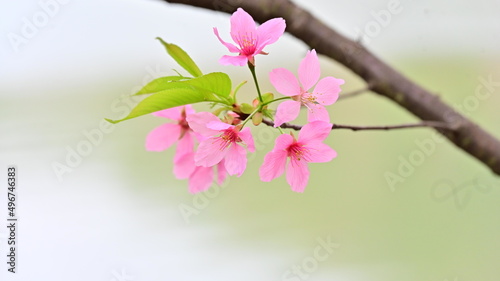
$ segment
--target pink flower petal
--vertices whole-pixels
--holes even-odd
[[[184,106],[185,108],[186,115],[188,115],[196,113],[192,106],[192,105],[189,104]]]
[[[225,167],[225,161],[223,160],[217,164],[217,183],[218,185],[222,185],[227,177],[227,171]]]
[[[309,172],[306,161],[299,161],[292,158],[288,164],[286,168],[286,178],[292,189],[292,191],[299,192],[303,192],[308,182],[309,176]]]
[[[274,18],[265,22],[257,28],[257,32],[259,40],[259,44],[258,48],[262,45],[268,45],[276,42],[283,34],[285,30],[286,26],[285,20],[281,18]],[[263,50],[263,47],[259,49]]]
[[[207,112],[200,112],[198,113],[192,114],[186,117],[186,119],[188,123],[190,128],[195,132],[201,135],[206,137],[210,137],[218,134],[219,132],[218,131],[207,128],[207,123],[215,121],[220,121],[220,119],[216,116],[211,113]]]
[[[167,123],[159,126],[154,129],[147,135],[146,140],[146,149],[149,151],[162,151],[168,148],[176,142],[179,138],[181,130],[180,126],[176,124]]]
[[[177,179],[185,179],[189,177],[194,171],[196,167],[194,163],[194,153],[183,154],[175,163],[174,161],[174,174]]]
[[[217,37],[220,42],[225,46],[226,46],[229,51],[230,52],[235,53],[239,53],[240,51],[237,47],[230,43],[226,42],[221,38],[217,29],[218,28],[213,28],[214,33]]]
[[[195,171],[192,174],[189,179],[189,191],[194,194],[195,193],[207,190],[212,184],[214,174],[213,172],[213,168],[209,167],[196,167]]]
[[[284,123],[296,119],[300,112],[300,109],[301,103],[297,101],[289,100],[290,101],[285,101],[279,104],[279,105],[276,111],[275,121],[274,122],[274,127],[278,127]]]
[[[253,18],[245,11],[241,8],[238,8],[236,12],[234,12],[230,18],[231,25],[231,29],[230,33],[233,40],[241,46],[240,42],[246,37],[248,39],[252,38],[257,39],[256,28],[256,24]]]
[[[329,114],[325,107],[323,105],[319,104],[308,103],[306,105],[308,109],[308,122],[319,121],[330,122],[330,119]]]
[[[220,131],[228,129],[233,127],[235,127],[231,125],[223,122],[219,120],[215,121],[211,121],[206,124],[206,127],[212,130]]]
[[[247,64],[248,63],[248,59],[247,56],[242,55],[236,56],[232,56],[224,55],[220,60],[219,58],[219,63],[222,65],[226,65],[243,66]]]
[[[341,91],[340,87],[345,81],[341,79],[337,79],[333,77],[325,77],[319,81],[314,90],[312,95],[315,97],[317,102],[323,105],[330,105],[336,102],[339,96],[340,91]]]
[[[276,89],[280,93],[287,96],[295,96],[301,94],[301,89],[295,76],[288,70],[284,68],[276,68],[278,69],[273,69],[269,75],[271,83]]]
[[[308,150],[307,159],[304,159],[308,162],[317,163],[329,162],[330,161],[337,156],[337,155],[336,151],[331,148],[327,145],[323,143],[313,143],[313,145],[307,146],[304,147]]]
[[[312,51],[308,51],[307,55],[305,57],[301,62],[299,67],[298,72],[299,79],[304,90],[307,91],[314,86],[318,80],[320,76],[320,67],[319,60],[317,56],[316,51],[313,49]]]
[[[301,144],[307,145],[312,142],[322,142],[330,134],[332,125],[331,123],[320,121],[314,121],[303,126],[299,133],[298,140]]]
[[[239,132],[239,136],[243,142],[247,145],[247,147],[250,152],[254,152],[255,150],[255,146],[253,138],[251,133],[250,128],[247,127],[245,128]]]
[[[194,140],[192,134],[192,132],[186,132],[183,137],[179,139],[176,150],[176,153],[174,157],[174,163],[182,156],[189,153],[192,153],[194,148]]]
[[[183,106],[178,106],[180,107],[176,107],[162,110],[161,111],[153,112],[152,115],[156,115],[155,116],[167,118],[173,120],[181,120],[182,118],[181,111],[182,113]]]
[[[273,151],[286,151],[287,148],[294,142],[294,138],[291,135],[287,134],[282,134],[278,136],[275,141],[275,146],[273,149]]]
[[[237,175],[238,177],[242,175],[242,174],[246,168],[247,161],[246,154],[247,154],[246,150],[242,147],[236,144],[233,144],[229,149],[229,150],[224,160],[225,162],[225,167],[229,175]]]
[[[219,163],[227,154],[229,150],[228,147],[222,147],[222,141],[220,137],[212,137],[214,138],[209,138],[201,142],[196,152],[195,157],[195,163],[197,166],[210,167],[215,165]]]
[[[278,177],[284,173],[287,157],[287,152],[283,150],[279,150],[275,151],[273,150],[266,155],[264,159],[263,165],[260,167],[259,171],[260,179],[263,181],[268,182]]]

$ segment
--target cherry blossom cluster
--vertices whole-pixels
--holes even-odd
[[[247,153],[255,152],[254,142],[249,124],[259,125],[264,117],[274,122],[274,127],[282,133],[275,139],[275,146],[265,157],[259,172],[260,180],[268,182],[286,173],[286,180],[294,192],[303,192],[309,180],[308,163],[330,162],[337,154],[332,148],[323,143],[331,131],[332,126],[328,112],[325,107],[336,102],[344,80],[331,77],[320,78],[320,64],[315,50],[308,51],[298,68],[298,78],[290,71],[284,68],[276,68],[269,73],[270,82],[283,97],[274,99],[274,95],[268,95],[265,99],[261,94],[255,74],[255,56],[268,54],[263,50],[266,46],[274,43],[283,35],[286,25],[283,18],[274,18],[258,26],[248,13],[240,8],[230,17],[231,28],[230,35],[235,44],[224,41],[215,27],[214,32],[219,41],[235,56],[225,55],[218,62],[223,65],[249,66],[257,88],[258,96],[251,105],[251,112],[243,110],[244,105],[234,104],[230,110],[219,110],[215,112],[196,112],[190,104],[166,109],[152,113],[157,116],[169,119],[173,122],[161,125],[150,132],[146,139],[146,149],[150,151],[162,151],[177,143],[174,159],[174,175],[179,179],[188,179],[190,192],[194,193],[206,190],[215,182],[222,184],[228,176],[241,176],[247,167]],[[295,120],[298,116],[302,107],[307,110],[308,121],[296,135],[292,132],[288,134],[279,127],[285,123]],[[267,108],[273,102],[280,102],[275,111]]]

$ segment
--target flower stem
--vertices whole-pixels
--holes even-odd
[[[249,62],[248,61],[248,66],[251,72],[254,82],[255,83],[258,95],[259,100],[262,104],[263,101],[261,93],[257,79],[255,72],[255,66]]]
[[[280,97],[282,98],[278,98],[261,104],[263,105],[261,106],[265,106],[271,103],[278,101],[287,99],[291,99],[291,97]]]
[[[262,110],[262,107],[260,106],[258,106],[244,121],[241,126],[243,128],[248,121],[251,120],[254,115],[258,112]]]

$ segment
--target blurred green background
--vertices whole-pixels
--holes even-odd
[[[265,154],[272,149],[276,132],[263,126],[252,129],[258,148],[243,176],[230,178],[227,184],[194,196],[187,191],[187,182],[175,180],[172,171],[173,149],[159,153],[144,151],[146,133],[165,121],[153,116],[140,117],[114,126],[71,170],[58,179],[53,167],[56,162],[65,164],[68,153],[87,140],[84,132],[95,132],[104,117],[114,118],[130,107],[125,97],[155,77],[173,74],[172,68],[179,69],[153,37],[160,36],[186,49],[205,72],[224,71],[232,74],[233,84],[252,79],[247,69],[217,65],[217,59],[226,52],[211,32],[212,25],[228,32],[228,15],[153,1],[90,1],[60,4],[60,10],[31,38],[16,51],[6,35],[2,44],[0,122],[0,161],[3,167],[14,164],[19,168],[19,273],[13,276],[0,266],[2,280],[382,280],[434,280],[439,281],[498,280],[500,252],[499,192],[500,180],[480,163],[447,141],[437,144],[414,168],[413,172],[391,187],[386,178],[387,173],[397,174],[401,163],[422,150],[416,143],[429,139],[434,133],[429,128],[379,132],[333,131],[326,142],[338,152],[338,157],[328,164],[310,164],[311,179],[303,195],[292,192],[283,177],[266,184],[258,179],[258,170]],[[366,45],[397,69],[456,107],[466,104],[464,113],[500,139],[499,89],[495,88],[489,97],[473,106],[465,103],[473,98],[481,78],[500,81],[498,53],[500,25],[494,11],[498,11],[499,2],[479,1],[474,11],[466,1],[421,2],[401,1],[403,10]],[[379,125],[418,122],[416,118],[388,100],[373,93],[367,93],[340,101],[329,108],[334,123],[355,125]],[[348,3],[318,1],[298,2],[350,37],[374,18],[371,12],[386,9],[387,1],[355,1]],[[275,91],[267,81],[267,73],[275,67],[285,67],[295,72],[308,47],[287,35],[269,48],[270,55],[256,58],[263,91]],[[21,33],[24,17],[30,19],[42,9],[39,2],[4,3],[2,33]],[[343,94],[364,87],[362,81],[341,65],[321,56],[322,76],[344,78]],[[313,262],[315,249],[328,239],[339,245],[324,260]],[[240,100],[250,101],[254,96],[253,83],[247,83],[240,93]],[[6,229],[0,231],[0,254],[6,253]],[[6,206],[5,191],[0,192],[1,206]],[[0,207],[0,217],[6,217],[6,207]],[[294,266],[300,266],[303,274],[293,273]]]

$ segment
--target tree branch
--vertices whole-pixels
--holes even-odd
[[[180,3],[203,8],[231,13],[239,7],[243,8],[261,23],[271,18],[282,17],[287,21],[287,32],[299,39],[318,52],[340,62],[362,78],[370,85],[372,91],[388,98],[406,109],[420,119],[447,123],[458,128],[452,131],[439,129],[437,130],[459,147],[482,162],[498,175],[500,175],[500,141],[441,101],[438,97],[422,87],[411,81],[379,59],[359,43],[345,37],[323,23],[312,15],[289,0],[257,0],[253,1],[231,0],[162,0],[171,3]]]
[[[424,121],[419,123],[405,124],[396,125],[378,126],[357,126],[334,124],[332,126],[332,130],[343,129],[348,129],[354,131],[377,130],[390,130],[401,129],[425,127],[429,128],[435,128],[445,130],[455,130],[455,128],[446,123],[441,122],[429,121]],[[279,128],[288,129],[292,129],[298,131],[303,127],[301,125],[297,125],[288,123],[283,123]],[[263,123],[269,126],[274,127],[274,122],[270,120],[263,119]]]

